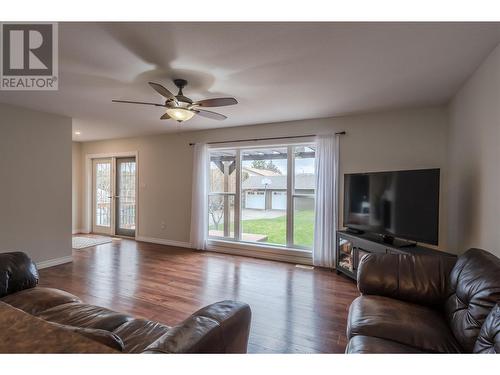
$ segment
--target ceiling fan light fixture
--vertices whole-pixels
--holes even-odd
[[[182,90],[189,83],[183,79],[175,79],[174,82],[179,90],[178,94],[175,95],[162,85],[154,82],[148,82],[150,87],[163,97],[165,103],[160,103],[125,100],[117,100],[113,99],[112,102],[130,104],[149,105],[166,108],[166,112],[159,119],[164,120],[172,119],[180,123],[191,119],[195,114],[209,119],[222,121],[228,117],[219,113],[199,108],[200,107],[218,107],[239,104],[235,98],[230,97],[206,99],[194,102],[183,94]]]
[[[182,108],[167,108],[166,112],[171,118],[179,122],[183,122],[188,120],[192,118],[193,117],[195,113],[189,110]]]

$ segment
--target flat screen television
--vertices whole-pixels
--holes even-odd
[[[359,231],[375,233],[392,238],[398,238],[438,245],[439,209],[439,193],[440,169],[423,169],[415,170],[348,174],[344,175],[344,226]]]

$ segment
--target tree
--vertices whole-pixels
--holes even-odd
[[[266,162],[265,160],[253,160],[251,166],[252,168],[272,171],[280,175],[282,174],[279,168],[270,160]]]
[[[224,200],[222,196],[216,196],[218,197],[213,197],[208,201],[210,201],[208,209],[213,223],[215,227],[215,231],[219,229],[219,224],[223,217],[224,213]]]

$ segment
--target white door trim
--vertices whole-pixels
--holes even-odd
[[[139,237],[139,194],[140,187],[139,182],[139,151],[129,151],[127,152],[104,153],[92,154],[85,154],[85,191],[84,198],[85,202],[84,206],[85,210],[84,215],[84,225],[85,233],[90,233],[92,230],[92,159],[107,158],[135,157],[136,163],[136,225],[135,238]],[[114,227],[112,230],[114,235]]]

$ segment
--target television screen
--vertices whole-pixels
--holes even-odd
[[[415,170],[351,174],[346,174],[344,178],[344,226],[358,230],[396,237],[404,239],[438,245],[439,206],[439,191],[440,169],[426,169],[424,170]]]

